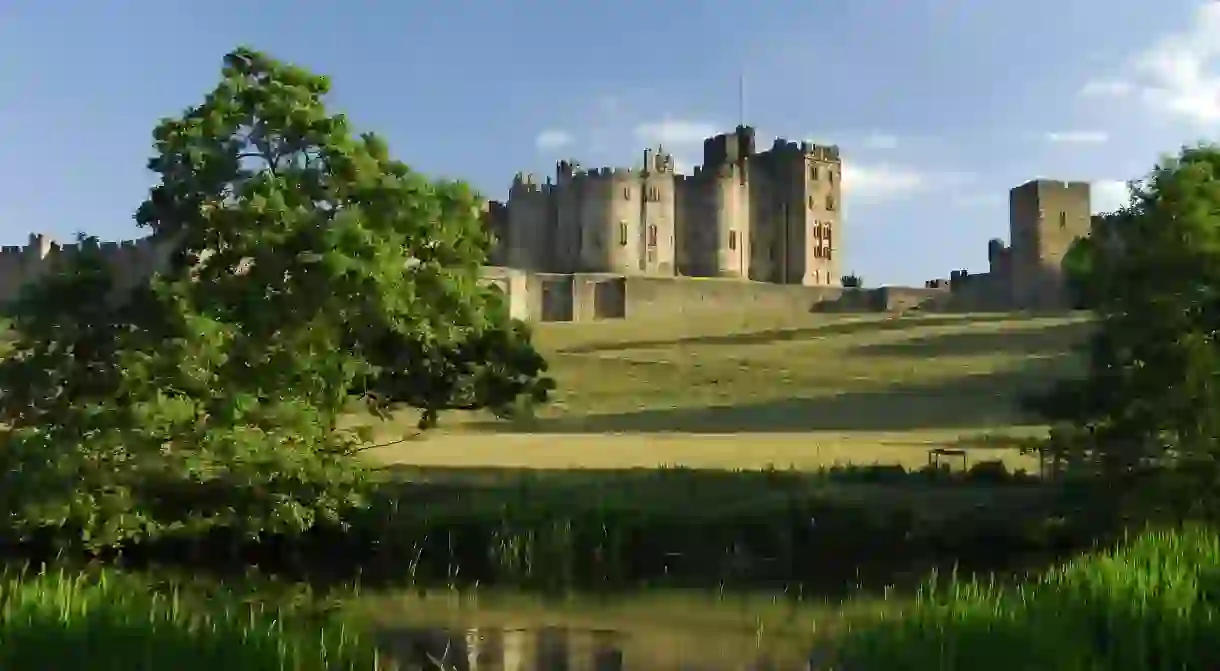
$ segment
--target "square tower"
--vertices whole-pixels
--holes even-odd
[[[1010,190],[1010,233],[1011,243],[1010,262],[1012,301],[1014,307],[1022,309],[1049,309],[1065,307],[1068,303],[1062,272],[1061,263],[1072,242],[1089,235],[1091,218],[1090,185],[1086,182],[1067,182],[1039,179],[1027,182]]]
[[[808,244],[803,284],[814,286],[841,286],[842,228],[842,165],[838,145],[825,146],[803,143],[802,150],[805,155],[808,180],[806,203],[806,239]]]

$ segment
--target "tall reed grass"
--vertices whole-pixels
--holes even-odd
[[[95,574],[60,572],[31,573],[23,571],[8,571],[0,575],[0,669],[7,671],[39,671],[79,669],[94,671],[137,671],[148,669],[251,671],[349,671],[378,669],[377,654],[339,623],[310,623],[277,609],[216,596],[206,600],[153,590],[137,576],[106,571]]]
[[[1138,670],[1211,671],[1220,668],[1220,537],[1211,530],[1193,528],[1176,532],[1146,532],[1112,550],[1086,555],[1014,587],[979,581],[930,581],[913,604],[881,621],[856,624],[838,643],[843,669],[1026,671],[1037,668],[1061,671]]]

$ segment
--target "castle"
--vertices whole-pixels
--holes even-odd
[[[668,319],[700,311],[718,315],[734,311],[880,311],[912,308],[985,311],[1023,309],[1054,310],[1070,306],[1059,265],[1072,242],[1091,233],[1090,184],[1036,179],[1009,191],[1009,243],[992,239],[988,244],[989,272],[973,275],[962,269],[918,287],[858,288],[840,277],[843,231],[841,211],[842,163],[838,147],[776,140],[768,151],[756,152],[754,129],[739,125],[734,131],[704,140],[702,164],[689,175],[675,174],[673,157],[658,148],[645,151],[643,169],[582,169],[573,161],[558,162],[556,177],[541,184],[530,174],[515,176],[507,202],[487,201],[481,215],[496,239],[483,280],[505,294],[515,318],[545,321],[578,321],[632,317]],[[15,297],[21,286],[45,273],[62,254],[71,254],[77,245],[59,245],[42,235],[31,235],[29,246],[0,248],[0,302]],[[135,282],[163,266],[169,251],[166,246],[146,237],[137,241],[99,243],[121,283]]]
[[[673,157],[661,148],[645,150],[643,169],[609,168],[582,169],[576,161],[559,161],[554,178],[540,184],[533,174],[516,174],[506,203],[489,202],[489,225],[500,243],[492,263],[528,271],[561,273],[602,272],[630,275],[739,278],[771,283],[840,286],[842,168],[838,147],[776,140],[769,150],[756,152],[754,128],[740,125],[733,131],[704,140],[702,165],[695,167],[691,176],[675,173]]]

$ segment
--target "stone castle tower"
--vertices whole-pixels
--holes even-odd
[[[1027,182],[1010,190],[1010,232],[1011,250],[1008,261],[1013,304],[1024,308],[1047,309],[1065,306],[1067,301],[1061,263],[1073,240],[1089,236],[1091,224],[1091,207],[1090,186],[1089,182],[1063,182],[1039,179]]]
[[[533,174],[516,174],[506,203],[490,203],[487,209],[489,225],[500,241],[492,262],[538,272],[603,272],[632,275],[726,277],[778,283],[839,286],[841,163],[837,147],[777,140],[769,150],[756,153],[754,129],[741,125],[732,132],[705,139],[702,164],[689,175],[675,174],[673,157],[661,148],[645,150],[641,169],[609,168],[584,169],[575,161],[558,162],[555,177],[541,184]]]

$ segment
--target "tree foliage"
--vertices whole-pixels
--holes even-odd
[[[5,471],[0,500],[22,534],[55,529],[81,534],[95,548],[222,527],[249,535],[302,532],[320,520],[341,521],[343,510],[360,503],[361,470],[351,456],[368,437],[341,427],[353,394],[360,394],[379,413],[403,404],[422,408],[426,426],[445,408],[488,408],[501,414],[544,399],[552,385],[523,325],[511,321],[498,293],[480,286],[479,271],[488,247],[477,195],[462,183],[430,181],[389,156],[387,145],[373,134],[353,135],[344,116],[326,112],[327,80],[248,49],[238,49],[225,57],[222,80],[200,105],[158,125],[150,168],[161,178],[135,216],[165,250],[164,264],[147,281],[120,282],[103,257],[86,245],[11,306],[16,340],[0,368],[0,418],[9,426],[0,458]]]
[[[1123,225],[1124,219],[1131,214],[1127,208],[1100,215],[1094,218],[1089,236],[1073,240],[1061,262],[1064,278],[1076,309],[1092,309],[1100,302],[1107,289],[1105,285],[1108,259],[1107,254],[1116,250],[1117,238],[1109,232]]]
[[[1093,293],[1098,327],[1089,344],[1087,374],[1083,379],[1066,381],[1033,405],[1057,426],[1050,445],[1068,462],[1119,479],[1150,466],[1177,466],[1179,471],[1213,479],[1220,442],[1220,271],[1220,148],[1206,145],[1182,149],[1180,155],[1157,166],[1144,183],[1133,184],[1131,205],[1105,218],[1102,232],[1078,255],[1089,260],[1078,267],[1082,280]]]

